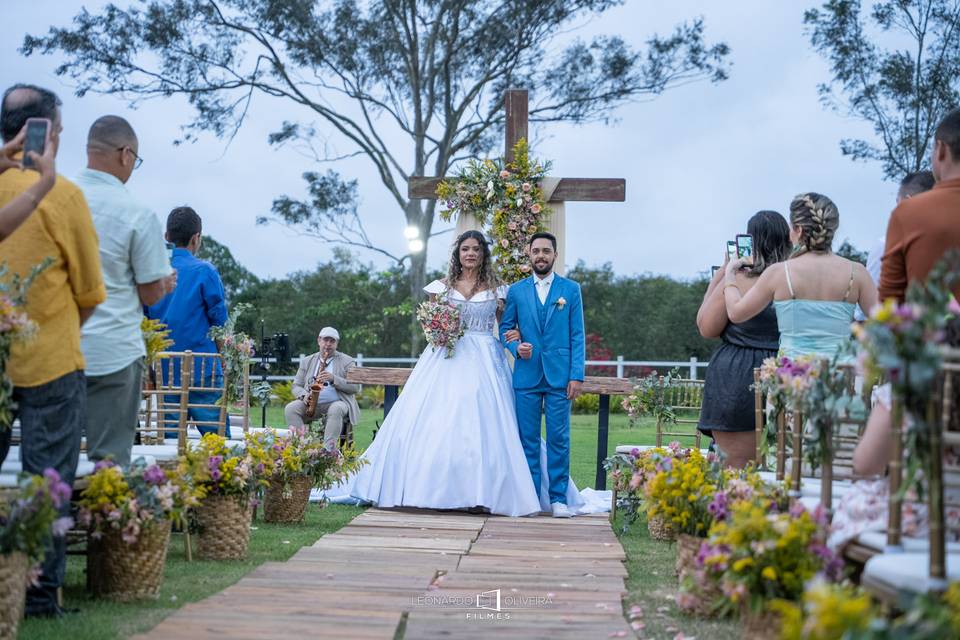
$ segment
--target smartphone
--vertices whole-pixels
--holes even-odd
[[[737,259],[737,247],[735,241],[727,241],[726,245],[727,249],[727,254],[728,260],[732,261]]]
[[[711,279],[715,278],[717,274],[717,272],[721,270],[721,266],[715,265],[714,264],[711,268]]]
[[[754,261],[753,254],[754,253],[753,240],[752,236],[748,234],[738,234],[736,237],[736,243],[737,257],[743,260],[745,264],[753,265]]]
[[[45,118],[29,118],[26,123],[26,131],[23,149],[22,166],[25,168],[34,168],[34,163],[28,155],[28,151],[33,151],[42,156],[49,140],[50,120]]]
[[[167,241],[165,243],[168,254],[168,257],[172,265],[172,263],[173,256],[175,245],[175,244],[171,242]]]

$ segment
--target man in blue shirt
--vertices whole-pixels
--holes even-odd
[[[160,320],[170,329],[170,337],[174,342],[171,349],[175,351],[191,351],[197,353],[216,353],[219,349],[209,334],[211,326],[222,326],[227,322],[228,313],[223,285],[218,272],[212,264],[196,257],[201,245],[202,220],[192,208],[184,206],[173,209],[167,218],[166,239],[174,244],[172,266],[178,275],[177,287],[173,292],[145,310],[147,317]],[[193,377],[195,386],[223,386],[222,368],[217,360],[215,367],[205,366],[201,380],[201,368],[197,360]],[[209,408],[189,408],[188,420],[196,422],[216,422],[219,417],[219,409]],[[190,395],[190,404],[215,404],[222,393],[192,391]],[[216,432],[216,427],[208,425],[197,425],[201,433]],[[174,385],[179,384],[180,366],[174,364]],[[226,436],[230,435],[229,422],[226,426]],[[168,420],[176,420],[175,416],[168,416]],[[170,398],[167,402],[175,402],[175,398]],[[172,432],[167,437],[177,437]]]

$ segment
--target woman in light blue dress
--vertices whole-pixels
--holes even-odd
[[[773,302],[780,332],[780,354],[792,358],[814,354],[830,359],[847,346],[851,339],[851,325],[857,304],[867,313],[877,302],[876,287],[864,266],[836,255],[832,251],[832,242],[839,223],[839,213],[835,204],[826,196],[814,192],[798,195],[790,205],[791,240],[795,247],[791,259],[768,267],[747,294],[741,294],[735,275],[744,264],[742,260],[731,261],[727,266],[723,293],[730,322],[741,323],[757,315]]]

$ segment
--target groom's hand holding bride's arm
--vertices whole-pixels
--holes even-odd
[[[520,344],[519,340],[518,321],[518,315],[517,308],[513,293],[512,287],[507,296],[506,304],[502,315],[499,321],[499,329],[501,341],[504,347],[510,351],[514,358],[523,357],[519,353]]]

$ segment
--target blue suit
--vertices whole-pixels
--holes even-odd
[[[578,283],[555,274],[545,305],[540,303],[533,276],[510,286],[504,311],[500,324],[501,340],[515,357],[513,380],[520,437],[537,492],[541,484],[540,453],[541,416],[546,415],[546,434],[550,503],[565,503],[569,474],[570,402],[565,396],[569,380],[584,380],[585,340],[581,292]],[[510,329],[519,329],[523,341],[534,345],[531,359],[521,359],[517,356],[518,342],[507,343],[503,336]]]

